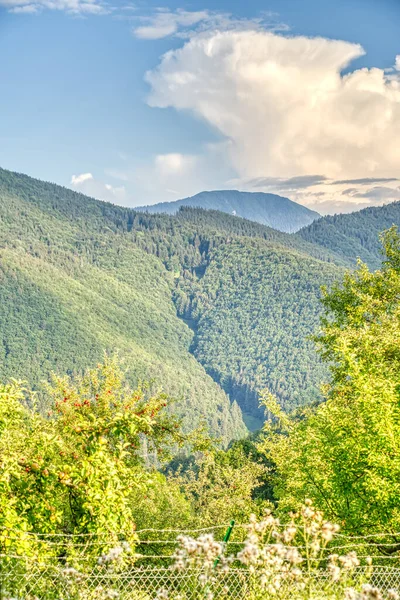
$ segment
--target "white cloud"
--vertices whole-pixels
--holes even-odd
[[[189,111],[214,127],[226,141],[227,159],[236,172],[238,181],[244,183],[259,178],[288,178],[320,175],[329,179],[390,178],[400,172],[400,154],[398,150],[400,135],[400,80],[377,68],[355,70],[344,75],[342,71],[355,59],[365,54],[361,46],[344,41],[319,38],[289,37],[262,31],[227,31],[193,36],[182,48],[166,53],[157,68],[146,75],[151,91],[148,102],[150,106]],[[310,204],[338,201],[342,191],[336,186],[333,192],[326,181],[318,188],[308,189],[302,195],[302,201]],[[343,202],[358,202],[359,198],[343,196]]]
[[[198,23],[207,19],[209,15],[208,11],[203,11],[191,12],[183,10],[171,11],[165,11],[159,10],[150,16],[146,17],[139,17],[144,24],[133,29],[133,32],[136,37],[149,40],[167,37],[176,33],[181,28],[190,27]]]
[[[78,175],[72,175],[70,184],[73,189],[87,195],[98,199],[119,204],[125,204],[127,199],[125,186],[115,187],[108,183],[103,182],[94,178],[92,173],[83,173]]]
[[[91,181],[94,179],[92,174],[90,173],[82,173],[82,174],[75,176],[77,175],[72,175],[71,181],[71,185],[76,186],[82,185],[85,181]]]
[[[190,170],[195,166],[197,160],[195,156],[178,153],[169,153],[167,154],[160,154],[155,157],[155,166],[161,175],[169,176],[170,175],[181,174]]]
[[[373,205],[380,205],[400,200],[400,178],[365,178],[342,180],[331,180],[323,176],[314,175],[288,178],[258,178],[250,180],[232,179],[227,186],[253,191],[260,191],[282,195],[316,210],[322,214],[336,212],[349,212]]]
[[[142,24],[137,26],[133,30],[133,34],[138,38],[151,40],[164,38],[174,35],[182,37],[189,37],[210,31],[220,30],[267,29],[271,31],[277,31],[288,30],[287,26],[279,21],[276,14],[271,12],[263,12],[260,17],[253,19],[241,18],[241,19],[233,17],[230,13],[220,13],[207,10],[197,11],[189,11],[182,9],[173,10],[167,9],[157,9],[148,15],[135,17]]]
[[[119,168],[112,168],[105,170],[108,176],[125,183],[127,189],[132,190],[129,203],[133,206],[145,205],[187,197],[206,189],[214,189],[224,187],[223,182],[229,180],[234,174],[224,159],[226,154],[226,144],[208,144],[201,148],[198,154],[169,153],[155,155],[150,159],[140,163],[132,157],[125,157],[121,159],[123,163]]]
[[[57,10],[66,12],[73,15],[106,14],[111,12],[111,8],[102,0],[16,0],[0,0],[0,7],[3,7],[14,13],[37,13],[43,10]]]
[[[38,8],[37,5],[31,4],[27,4],[23,6],[17,6],[9,11],[18,14],[25,14],[34,13],[38,12]]]
[[[190,195],[203,188],[207,181],[206,170],[203,157],[199,156],[179,153],[157,154],[150,163],[133,167],[130,178],[139,192],[136,205],[151,204],[156,202],[172,200]],[[208,172],[209,180],[213,179],[212,171]]]

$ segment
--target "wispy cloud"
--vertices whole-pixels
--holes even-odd
[[[78,191],[92,197],[119,204],[125,204],[127,199],[125,186],[118,186],[116,187],[95,178],[92,173],[88,172],[86,173],[82,173],[78,175],[72,175],[70,183],[71,187],[77,191]]]
[[[400,187],[398,178],[365,178],[342,180],[331,180],[325,176],[311,175],[288,178],[277,178],[269,177],[250,180],[235,180],[228,182],[229,187],[235,186],[240,189],[267,192],[290,197],[291,199],[308,206],[321,213],[342,212],[349,212],[373,205],[378,205],[400,200]],[[383,181],[387,185],[375,185]]]
[[[180,9],[173,11],[157,9],[154,14],[146,16],[140,16],[136,18],[141,24],[133,29],[133,33],[137,38],[150,40],[159,39],[173,35],[182,30],[193,26],[209,18],[209,11],[203,11],[191,12]]]
[[[289,178],[263,177],[252,179],[247,181],[246,184],[255,188],[274,188],[282,190],[292,190],[305,189],[316,185],[323,182],[327,181],[327,177],[320,175],[304,175]],[[235,181],[231,182],[235,184]]]
[[[44,10],[53,10],[62,11],[72,15],[92,15],[109,14],[113,10],[104,0],[0,0],[0,6],[9,10],[9,11],[17,14],[38,13]]]
[[[344,185],[342,184],[349,185],[353,184],[362,185],[368,185],[376,183],[386,183],[400,181],[398,178],[388,177],[390,178],[371,178],[365,177],[367,178],[351,179],[340,180],[329,182],[333,185]]]
[[[184,9],[169,10],[159,8],[148,14],[133,17],[138,23],[133,29],[133,34],[138,38],[151,40],[174,36],[187,38],[211,31],[244,30],[255,30],[262,29],[272,31],[285,31],[289,29],[287,25],[281,22],[276,14],[271,12],[264,12],[258,17],[253,19],[245,18],[237,18],[229,13],[222,13],[208,10],[196,11],[188,11]]]
[[[353,197],[358,198],[367,199],[380,202],[387,201],[392,201],[400,199],[400,187],[395,188],[395,189],[384,186],[376,186],[366,191],[358,191],[358,190],[353,193]]]

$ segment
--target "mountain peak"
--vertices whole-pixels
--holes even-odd
[[[164,202],[149,206],[135,207],[135,210],[151,213],[160,213],[175,214],[183,206],[189,206],[193,208],[199,208],[217,210],[255,221],[281,231],[289,233],[295,232],[319,218],[319,214],[287,198],[278,195],[261,192],[246,192],[235,190],[216,190],[200,192],[194,196],[171,202]]]

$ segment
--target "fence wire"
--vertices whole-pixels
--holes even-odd
[[[174,598],[178,597],[184,600],[196,600],[209,597],[233,600],[246,600],[252,596],[253,589],[251,577],[247,571],[242,569],[231,569],[224,575],[217,575],[206,589],[199,584],[200,572],[191,570],[176,572],[167,567],[151,566],[136,567],[117,572],[102,573],[95,569],[76,578],[68,576],[63,569],[42,563],[37,563],[34,568],[19,568],[14,564],[14,568],[2,569],[0,584],[0,600],[70,600],[76,598],[95,600],[117,598],[121,600],[156,600],[161,591],[166,592]],[[369,578],[370,585],[378,587],[384,597],[390,590],[400,592],[400,570],[387,567],[377,567]],[[327,593],[326,574],[313,575],[310,597],[316,600],[339,597],[340,588],[331,587]],[[283,587],[278,594],[269,594],[267,590],[263,596],[266,600],[276,598],[288,600],[298,597],[292,586]],[[363,577],[362,568],[356,575]]]
[[[207,599],[246,600],[256,597],[257,585],[250,571],[234,562],[226,571],[216,570],[206,587],[201,581],[202,571],[192,569],[174,570],[172,566],[174,561],[173,556],[177,546],[175,535],[185,533],[193,537],[205,532],[213,532],[216,538],[223,535],[224,525],[207,529],[187,531],[165,530],[149,530],[137,532],[139,538],[135,544],[132,555],[117,564],[101,564],[98,559],[102,552],[107,552],[115,546],[118,536],[88,535],[84,536],[54,535],[33,536],[27,532],[26,539],[31,543],[29,555],[23,555],[12,548],[13,532],[0,531],[0,600],[103,600],[115,598],[122,600],[151,600],[167,597],[191,600]],[[397,551],[388,556],[378,553],[378,546],[360,538],[339,538],[330,551],[339,553],[355,546],[361,556],[375,556],[373,568],[368,570],[365,566],[359,566],[354,573],[354,583],[365,581],[379,588],[384,599],[390,590],[400,593],[400,552],[385,534],[381,534],[378,540],[379,547],[384,551],[389,548]],[[329,584],[327,573],[322,569],[312,574],[308,598],[319,600],[343,598],[341,585]],[[262,596],[263,600],[293,600],[304,596],[297,593],[292,584],[283,584],[278,594],[270,595],[267,590]],[[227,552],[236,554],[243,542],[245,532],[238,527],[237,539],[228,544]]]

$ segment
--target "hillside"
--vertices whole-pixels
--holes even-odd
[[[358,257],[368,264],[372,270],[379,267],[381,263],[381,245],[379,241],[379,234],[393,225],[400,226],[400,203],[396,202],[384,206],[376,207],[370,207],[354,213],[333,215],[320,218],[298,232],[296,236],[310,243],[317,244],[354,263]]]
[[[349,267],[349,262],[316,245],[309,244],[301,239],[243,219],[218,212],[184,207],[173,217],[168,219],[163,215],[135,217],[132,232],[138,244],[142,244],[147,251],[156,252],[176,275],[175,303],[178,313],[193,330],[194,334],[191,350],[207,371],[241,407],[247,416],[261,418],[262,413],[258,407],[258,392],[266,387],[276,394],[283,407],[288,410],[319,398],[319,385],[327,376],[327,369],[321,365],[309,336],[318,328],[321,307],[319,302],[321,285],[330,283],[341,276],[343,266]],[[186,229],[189,224],[194,230]]]
[[[60,187],[6,171],[0,171],[0,239],[2,276],[0,318],[1,346],[0,379],[23,378],[38,386],[53,371],[74,373],[97,362],[105,350],[120,352],[131,379],[152,378],[178,399],[177,409],[187,426],[205,418],[211,431],[226,441],[244,432],[239,403],[248,417],[260,417],[257,394],[264,386],[274,391],[285,409],[314,400],[318,395],[318,386],[327,375],[307,337],[318,326],[320,285],[339,277],[348,262],[320,246],[256,223],[214,211],[184,208],[173,216],[159,214],[151,215],[101,202]]]
[[[10,378],[24,379],[39,389],[41,381],[48,378],[53,369],[60,374],[78,372],[102,359],[104,350],[119,352],[131,380],[154,378],[156,387],[161,386],[179,400],[175,408],[188,428],[204,417],[212,433],[226,441],[245,432],[240,412],[188,351],[194,334],[178,317],[172,301],[174,279],[159,260],[137,247],[126,235],[118,232],[118,218],[122,227],[123,211],[56,186],[0,170],[0,379],[4,381]]]
[[[151,206],[137,207],[136,210],[147,212],[151,214],[158,213],[175,214],[183,206],[215,210],[245,218],[287,233],[294,232],[307,225],[319,217],[319,214],[284,197],[260,192],[242,192],[235,190],[222,190],[220,191],[210,191],[202,192],[194,196],[176,201],[159,203]]]
[[[271,246],[260,240],[254,240],[244,245],[240,239],[213,250],[209,265],[200,281],[190,281],[186,289],[181,285],[177,304],[186,318],[194,320],[196,333],[192,346],[193,353],[206,369],[239,404],[247,415],[262,418],[262,412],[258,407],[258,392],[266,387],[277,396],[286,411],[319,399],[319,384],[327,378],[327,369],[317,359],[313,343],[308,337],[318,328],[321,311],[319,303],[321,282],[328,285],[340,275],[341,269],[294,251]]]

